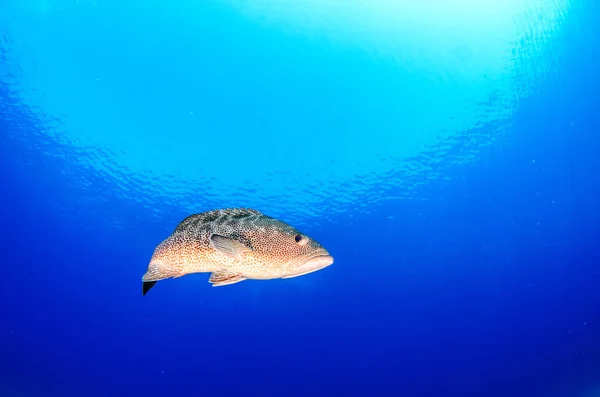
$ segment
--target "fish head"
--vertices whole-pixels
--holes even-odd
[[[315,240],[291,226],[281,221],[272,218],[264,217],[260,220],[260,225],[250,228],[246,236],[251,249],[246,252],[244,261],[253,268],[263,271],[270,278],[290,278],[300,276],[320,270],[331,265],[334,259],[324,247]]]

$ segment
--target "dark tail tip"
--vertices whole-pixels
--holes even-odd
[[[151,281],[149,282],[143,282],[143,287],[142,289],[143,295],[147,295],[146,294],[152,287],[154,287],[157,282],[158,281]]]

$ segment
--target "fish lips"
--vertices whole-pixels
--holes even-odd
[[[327,254],[322,254],[310,258],[303,264],[294,270],[294,272],[286,275],[280,278],[289,278],[296,277],[311,273],[320,270],[333,264],[334,259],[331,255]]]

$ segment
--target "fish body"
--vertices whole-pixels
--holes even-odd
[[[319,243],[287,224],[253,209],[232,208],[209,211],[189,216],[179,223],[171,235],[159,244],[155,249],[147,269],[142,278],[144,296],[159,280],[181,277],[188,274],[210,272],[209,282],[214,286],[230,285],[248,279],[262,280],[297,277],[325,268],[333,263],[333,257]]]

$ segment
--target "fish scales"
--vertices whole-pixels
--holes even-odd
[[[179,223],[170,236],[156,247],[147,270],[142,278],[144,294],[160,280],[181,277],[188,274],[210,272],[209,282],[216,286],[228,285],[249,279],[268,279],[296,277],[319,270],[332,264],[334,259],[320,244],[288,224],[263,214],[256,210],[245,208],[231,208],[214,210],[188,216]]]

